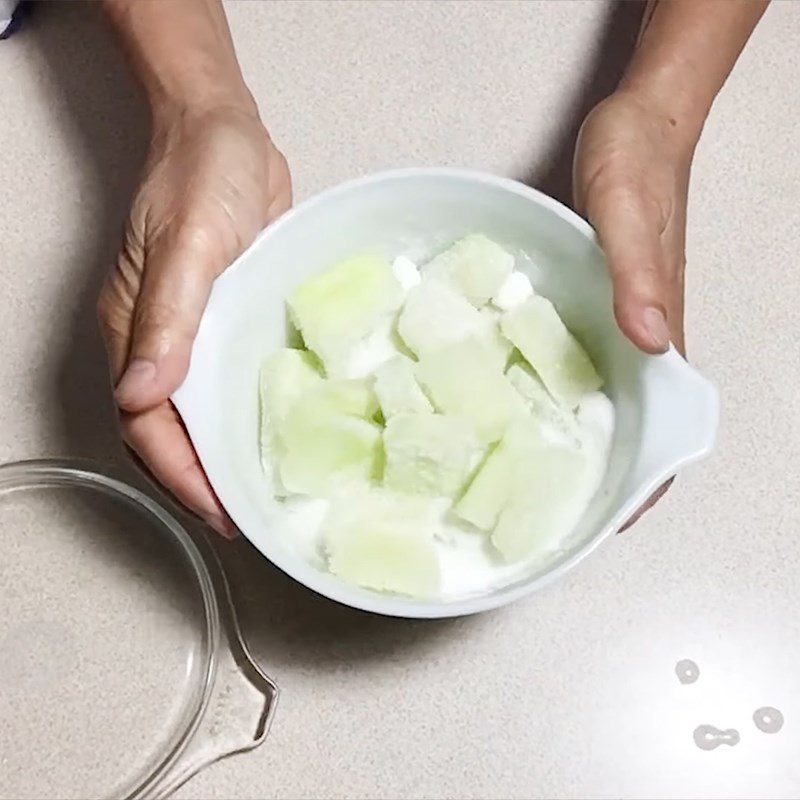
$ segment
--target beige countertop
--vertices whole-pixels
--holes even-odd
[[[720,388],[723,412],[717,453],[683,475],[666,498],[632,532],[616,538],[560,583],[499,612],[441,624],[372,618],[319,600],[277,572],[243,542],[220,546],[251,650],[284,691],[272,733],[263,748],[212,766],[179,791],[179,798],[797,797],[800,790],[800,572],[800,361],[798,347],[800,157],[797,153],[800,16],[791,2],[774,3],[713,110],[696,157],[690,201],[687,325],[690,357]],[[275,138],[290,160],[298,199],[338,181],[382,168],[407,165],[467,166],[525,179],[563,198],[575,128],[591,97],[608,90],[637,24],[635,5],[483,2],[236,3],[227,8],[243,69]],[[0,461],[56,454],[120,460],[93,309],[98,284],[111,259],[142,154],[145,127],[141,108],[111,43],[85,6],[60,4],[38,8],[23,32],[0,45],[0,257],[5,283],[0,321]],[[741,743],[705,753],[694,745],[691,732],[702,722],[740,730]],[[757,706],[781,709],[786,723],[777,735],[760,734],[750,718]],[[683,657],[700,664],[697,683],[682,687],[673,670]],[[141,704],[158,701],[134,683],[129,689]]]

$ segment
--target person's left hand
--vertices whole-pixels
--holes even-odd
[[[684,298],[685,236],[688,182],[695,140],[679,131],[675,120],[650,108],[631,91],[618,90],[589,113],[580,131],[574,162],[574,197],[577,210],[586,216],[595,229],[606,258],[613,286],[615,316],[622,332],[642,351],[653,354],[665,352],[671,342],[685,356],[683,320]],[[671,480],[658,490],[624,527],[629,526],[664,494]]]

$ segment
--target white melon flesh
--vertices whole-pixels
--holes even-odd
[[[407,257],[401,255],[395,258],[392,264],[392,269],[393,273],[405,291],[408,291],[421,283],[422,278],[417,265]]]
[[[347,357],[355,345],[378,327],[401,306],[405,293],[387,261],[374,255],[362,255],[343,261],[302,283],[287,301],[292,318],[302,334],[306,346],[320,357],[330,377],[347,377]]]
[[[452,246],[429,262],[423,269],[424,275],[450,283],[477,308],[484,306],[500,288],[511,273],[514,265],[514,257],[497,244],[482,234],[473,234],[455,242]]]
[[[523,401],[505,377],[495,355],[479,340],[466,340],[441,349],[422,358],[416,368],[417,379],[432,401],[435,408],[444,414],[459,415],[471,420],[481,441],[486,444],[498,441],[504,434],[509,422],[514,416],[528,412]]]
[[[454,496],[465,484],[480,454],[481,449],[472,425],[468,420],[455,416],[423,413],[419,414],[402,414],[392,417],[387,423],[384,433],[385,464],[384,483],[386,487],[405,493],[447,497]]]
[[[498,290],[492,297],[491,301],[493,306],[502,311],[507,311],[521,304],[534,293],[534,291],[530,280],[526,274],[520,271],[514,271],[507,278]]]
[[[376,370],[374,390],[378,398],[383,415],[386,420],[398,414],[405,413],[432,413],[433,409],[429,401],[422,391],[414,375],[414,363],[406,357],[399,355],[382,365]]]
[[[410,291],[400,314],[398,322],[399,335],[411,351],[419,357],[472,336],[479,337],[485,334],[486,323],[480,312],[452,288],[444,283],[431,279],[424,282]]]
[[[374,480],[379,474],[382,463],[381,430],[379,426],[362,418],[334,412],[320,413],[321,405],[312,397],[306,402],[302,402],[289,412],[277,430],[279,458],[278,463],[281,482],[287,492],[325,497],[334,489],[351,483]]]
[[[560,403],[570,409],[574,409],[584,394],[598,389],[602,382],[585,351],[565,326],[550,301],[538,295],[530,297],[523,303],[502,316],[501,327],[504,334],[521,352],[524,357],[533,367],[552,396]]]
[[[516,486],[514,495],[501,512],[491,541],[506,561],[512,562],[524,559],[534,554],[552,551],[572,532],[593,492],[592,475],[586,455],[577,449],[547,445],[531,453],[528,463],[523,467],[525,479],[524,487]]]
[[[441,582],[440,569],[434,538],[438,525],[434,506],[423,498],[399,495],[383,489],[360,490],[340,495],[334,498],[322,526],[322,535],[331,572],[347,582],[366,588],[416,597],[432,597],[439,591]]]

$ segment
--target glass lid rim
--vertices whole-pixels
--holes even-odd
[[[112,470],[113,466],[85,459],[44,458],[4,462],[0,463],[0,495],[5,493],[9,484],[20,482],[23,486],[47,488],[53,485],[48,478],[57,480],[65,486],[70,485],[110,495],[136,507],[139,512],[154,519],[160,529],[171,537],[191,571],[202,598],[205,626],[201,635],[207,644],[198,678],[187,694],[186,708],[165,748],[163,756],[157,756],[127,783],[115,789],[115,796],[130,800],[140,797],[173,766],[195,734],[209,703],[216,675],[221,631],[221,622],[218,596],[209,568],[200,550],[183,526],[164,506],[139,489],[101,470]]]

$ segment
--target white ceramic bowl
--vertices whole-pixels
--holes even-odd
[[[565,573],[615,531],[658,486],[680,468],[706,455],[712,448],[719,419],[716,390],[674,351],[654,358],[641,354],[625,340],[614,321],[610,285],[603,256],[587,223],[557,201],[519,183],[489,175],[448,169],[410,169],[377,174],[335,187],[304,202],[260,234],[255,243],[216,281],[195,343],[188,377],[173,397],[215,492],[243,534],[275,565],[314,591],[350,606],[387,615],[409,617],[445,617],[473,613],[509,603]],[[280,517],[263,476],[259,451],[258,373],[263,358],[286,343],[285,299],[303,279],[348,256],[371,248],[421,259],[459,237],[481,231],[510,250],[527,252],[536,266],[531,268],[534,287],[553,301],[564,320],[589,351],[616,408],[616,426],[606,478],[565,549],[547,565],[505,587],[465,597],[425,602],[374,593],[351,586],[302,559],[276,532]]]

